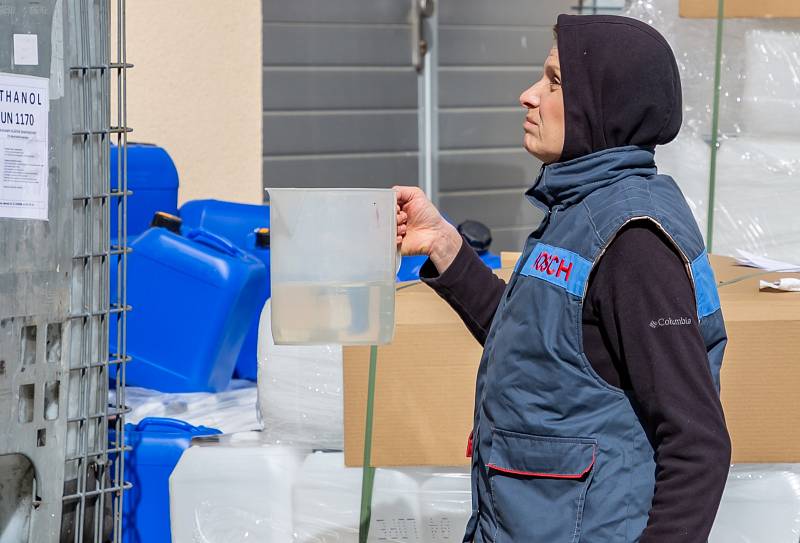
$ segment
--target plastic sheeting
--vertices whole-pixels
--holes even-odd
[[[193,446],[184,453],[170,480],[170,506],[173,541],[177,543],[244,543],[248,541],[268,541],[272,543],[358,543],[362,468],[345,468],[343,452],[312,452],[308,449],[274,444],[261,432],[249,432],[231,436],[211,436],[193,440]],[[467,468],[377,468],[375,476],[369,542],[412,543],[461,543],[471,511],[470,477]],[[800,537],[800,465],[743,464],[732,467],[709,543],[796,543]]]
[[[258,358],[259,362],[258,385],[247,381],[234,381],[228,390],[218,393],[167,393],[136,387],[127,387],[125,401],[132,411],[127,417],[128,422],[136,423],[147,417],[166,417],[179,419],[194,425],[201,425],[218,429],[227,434],[252,430],[264,430],[261,439],[274,444],[291,445],[313,449],[343,450],[343,403],[342,350],[340,346],[275,346],[271,336],[268,301],[263,310],[259,330]]]
[[[196,426],[205,426],[218,429],[224,433],[233,433],[261,429],[261,424],[258,419],[256,406],[257,390],[253,383],[246,381],[235,381],[228,390],[218,393],[166,393],[138,387],[126,387],[125,403],[132,410],[126,417],[126,421],[135,424],[148,417],[165,417],[179,419]],[[110,402],[114,402],[112,390]]]
[[[254,542],[289,543],[293,541],[291,492],[298,470],[309,450],[268,444],[259,431],[248,433],[197,440],[183,455],[170,478],[170,518],[173,543],[245,543]]]
[[[343,400],[342,347],[336,345],[314,346],[275,345],[272,337],[270,315],[270,300],[263,309],[259,326],[258,361],[258,398],[259,412],[266,438],[276,443],[322,449],[343,450]]]
[[[362,468],[345,468],[343,454],[336,452],[310,452],[306,449],[271,444],[260,431],[240,435],[203,438],[184,453],[170,480],[171,526],[174,543],[244,543],[250,541],[267,541],[271,543],[358,543]],[[427,468],[393,469],[380,468],[376,471],[369,542],[410,543],[461,543],[471,510],[470,480],[468,470]]]
[[[301,469],[293,493],[293,517],[298,543],[321,543],[358,542],[362,469],[344,468],[343,453],[317,453],[309,456]],[[413,476],[400,470],[378,469],[376,473],[372,507],[371,535],[374,541],[422,542],[421,510],[418,495],[419,485]]]
[[[467,468],[377,468],[375,475],[369,542],[412,543],[461,543],[471,511],[470,477]],[[299,543],[358,543],[362,468],[345,468],[343,453],[316,452],[308,456],[300,469],[293,491],[293,520],[295,541]]]
[[[724,29],[719,120],[719,144],[717,162],[714,233],[711,245],[714,253],[735,256],[737,249],[744,249],[771,258],[800,263],[800,222],[791,219],[800,205],[800,71],[800,20],[725,19]],[[673,143],[657,148],[656,161],[659,171],[673,176],[687,198],[704,235],[707,223],[710,176],[710,153],[716,21],[712,19],[683,19],[678,16],[679,0],[634,0],[625,14],[647,22],[663,33],[675,52],[683,85],[684,124],[680,134]]]
[[[796,464],[785,465],[741,464],[732,467],[728,479],[714,527],[709,538],[709,543],[797,543],[800,539],[800,465]]]
[[[767,134],[798,139],[798,126],[800,126],[800,25],[795,25],[794,32],[752,28],[746,32],[744,42],[744,81],[742,97],[742,115],[740,123],[743,133],[756,134]]]
[[[714,252],[735,256],[738,249],[793,263],[800,263],[800,223],[797,219],[800,208],[800,135],[796,139],[782,138],[769,138],[753,135],[743,135],[722,141],[718,155],[718,176],[714,242]]]

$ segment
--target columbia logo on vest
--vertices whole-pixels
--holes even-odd
[[[692,324],[692,319],[687,317],[672,318],[666,317],[668,318],[659,318],[661,319],[650,321],[649,326],[653,329],[666,326],[686,326]]]

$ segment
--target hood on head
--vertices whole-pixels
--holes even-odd
[[[557,39],[565,113],[565,140],[560,162],[566,161],[606,149],[631,145],[649,147],[667,143],[677,136],[682,120],[682,104],[679,72],[673,52],[663,36],[647,24],[627,17],[602,15],[582,16],[561,14],[558,18]]]

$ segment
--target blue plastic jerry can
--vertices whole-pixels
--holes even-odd
[[[206,200],[192,200],[183,204],[178,213],[183,222],[184,228],[192,229],[201,228],[226,238],[239,247],[245,249],[248,244],[248,236],[257,229],[270,227],[270,205],[256,204],[248,204],[209,199]]]
[[[154,214],[159,211],[173,214],[177,214],[177,207],[179,180],[176,166],[165,149],[155,145],[130,142],[127,146],[127,189],[132,192],[127,201],[127,233],[129,240],[147,229]],[[119,151],[116,146],[112,146],[110,152],[110,181],[112,190],[121,189],[118,172]],[[110,203],[111,213],[110,235],[112,239],[118,239],[118,200],[114,199]]]
[[[170,392],[218,392],[228,387],[244,341],[254,318],[262,308],[267,275],[264,263],[226,239],[201,229],[189,230],[184,236],[169,228],[156,226],[146,231],[132,243],[127,266],[127,304],[133,308],[127,316],[127,352],[131,359],[126,368],[126,384]],[[110,347],[112,354],[117,352],[116,319],[112,316],[110,324]],[[111,377],[116,375],[116,367],[112,366]]]
[[[236,364],[234,375],[236,378],[256,381],[258,368],[257,359],[258,331],[261,312],[260,309],[254,316],[249,329]],[[269,228],[257,228],[246,237],[245,249],[265,264],[266,274],[266,281],[259,293],[259,301],[263,307],[270,295],[270,233]]]
[[[229,240],[238,247],[255,256],[264,263],[267,271],[267,277],[264,287],[258,293],[258,307],[262,307],[270,295],[270,278],[269,274],[270,260],[269,238],[270,212],[270,205],[247,204],[210,199],[189,201],[182,205],[179,211],[183,224],[183,229],[200,228],[212,232]],[[257,374],[257,348],[258,324],[261,309],[254,314],[235,367],[235,377],[243,379],[256,380]]]
[[[123,543],[171,543],[170,531],[169,478],[184,450],[188,448],[193,437],[220,434],[219,430],[202,426],[195,426],[177,419],[151,417],[134,424],[125,424],[125,444],[131,449],[125,453],[125,479],[133,485],[124,495],[123,506]],[[116,433],[111,429],[109,436],[112,448],[116,439]],[[116,454],[111,458],[116,461]]]

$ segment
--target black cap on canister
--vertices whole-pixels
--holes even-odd
[[[259,228],[255,230],[255,243],[257,247],[262,248],[270,248],[270,228]]]
[[[182,219],[175,215],[164,212],[156,212],[153,217],[150,224],[151,227],[159,227],[167,229],[167,230],[176,234],[180,234]]]
[[[470,246],[478,252],[482,252],[488,250],[492,241],[491,231],[487,226],[480,222],[471,220],[463,221],[458,227],[457,230],[465,239]]]

